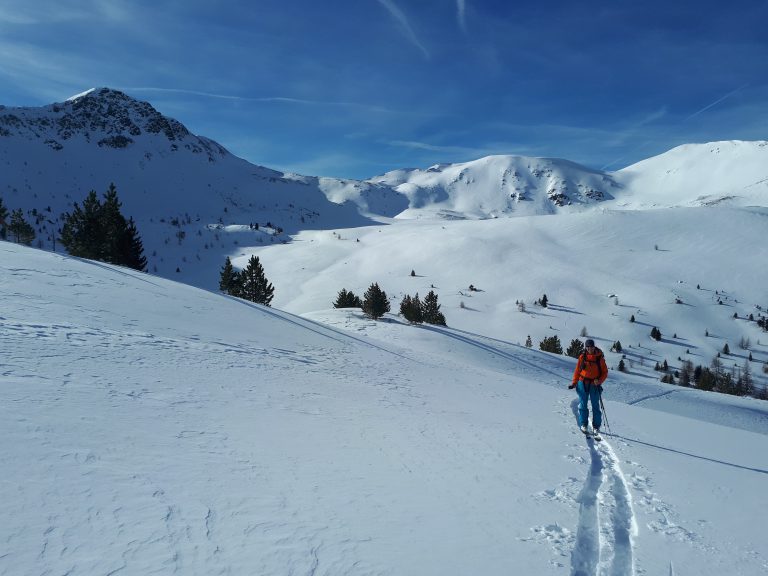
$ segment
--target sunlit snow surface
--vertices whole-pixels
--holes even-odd
[[[573,361],[465,330],[408,326],[392,314],[374,323],[353,310],[330,310],[299,317],[131,271],[0,243],[0,335],[2,342],[0,448],[0,574],[414,574],[763,574],[768,568],[764,510],[768,509],[768,403],[664,386],[640,375],[611,374],[604,395],[612,433],[601,444],[588,443],[575,426],[574,396],[567,388]]]

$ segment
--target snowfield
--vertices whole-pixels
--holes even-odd
[[[611,433],[599,445],[585,439],[575,425],[575,395],[567,389],[574,361],[465,329],[407,326],[395,314],[373,323],[355,310],[318,310],[300,317],[132,271],[0,242],[0,321],[2,328],[0,491],[0,575],[158,574],[440,574],[635,574],[760,575],[768,571],[765,512],[768,508],[768,403],[667,386],[643,375],[612,372],[604,394]]]

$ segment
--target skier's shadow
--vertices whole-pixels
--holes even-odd
[[[768,470],[738,464],[694,454],[660,445],[647,442],[634,438],[630,438],[616,434],[611,434],[612,437],[618,439],[673,453],[685,456],[715,463],[735,468],[764,474],[768,474]],[[571,401],[571,408],[578,427],[578,409],[579,401],[578,398]]]

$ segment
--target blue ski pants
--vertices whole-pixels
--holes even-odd
[[[579,399],[578,411],[579,417],[579,426],[588,425],[589,417],[589,409],[588,402],[591,402],[592,408],[592,422],[594,428],[599,428],[602,423],[602,414],[600,408],[600,396],[603,388],[594,383],[589,383],[585,384],[584,380],[580,380],[577,385],[577,391]]]

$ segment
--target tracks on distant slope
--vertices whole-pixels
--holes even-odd
[[[571,576],[594,576],[598,575],[619,576],[634,576],[633,537],[637,532],[630,492],[617,458],[610,445],[605,441],[598,444],[588,439],[591,458],[589,470],[580,497],[580,510],[575,545],[571,555]]]

